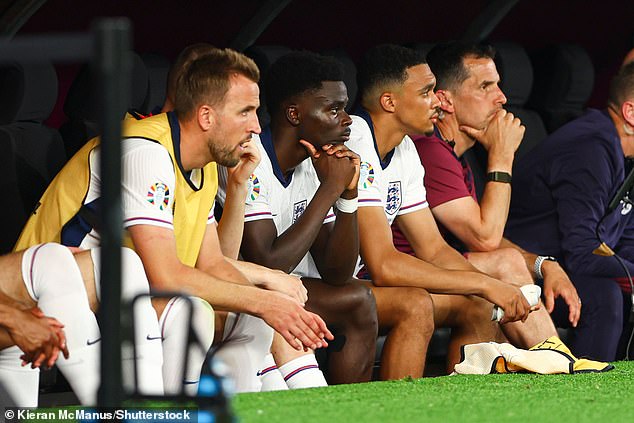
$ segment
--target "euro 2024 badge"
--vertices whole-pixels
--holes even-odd
[[[364,189],[366,189],[371,186],[375,178],[373,166],[368,162],[361,162],[360,167],[360,180]]]
[[[260,182],[258,178],[255,174],[251,174],[248,180],[248,192],[247,199],[251,200],[252,201],[256,200],[259,196],[260,194],[261,186]]]
[[[166,184],[159,182],[155,182],[149,189],[147,195],[147,199],[149,203],[155,205],[162,211],[168,206],[170,198],[170,194],[168,186]]]

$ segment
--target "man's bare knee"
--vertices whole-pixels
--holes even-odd
[[[498,250],[501,276],[501,278],[514,285],[521,286],[533,283],[532,278],[528,270],[523,256],[518,250],[511,248],[505,248]]]
[[[399,288],[398,297],[398,307],[399,321],[404,322],[406,321],[415,325],[422,332],[433,332],[434,328],[433,319],[433,303],[428,292],[422,289],[414,288]]]
[[[344,307],[345,311],[349,316],[350,322],[360,324],[369,324],[374,321],[376,327],[376,318],[377,312],[375,299],[370,288],[356,283],[350,283],[340,287],[342,296],[345,302]]]
[[[527,268],[523,257],[519,251],[512,248],[504,248],[488,252],[479,252],[469,253],[468,260],[477,268],[481,271],[491,276],[506,282],[517,286],[521,286],[532,282],[531,276]]]

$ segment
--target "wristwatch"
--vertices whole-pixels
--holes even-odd
[[[533,271],[534,269],[534,273],[538,279],[543,279],[542,269],[542,265],[544,261],[550,261],[557,262],[557,258],[550,256],[537,256],[537,257],[535,261]]]
[[[499,182],[506,183],[511,183],[512,179],[512,178],[511,174],[507,172],[497,171],[491,171],[493,172],[488,172],[486,176],[487,181]]]

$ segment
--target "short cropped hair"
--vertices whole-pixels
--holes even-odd
[[[469,72],[464,63],[464,58],[476,58],[474,59],[488,58],[493,60],[495,56],[495,50],[491,45],[469,43],[460,41],[452,41],[438,44],[431,49],[427,55],[427,61],[433,74],[436,78],[436,89],[450,90],[458,88],[469,76]]]
[[[383,91],[394,85],[402,85],[407,79],[407,69],[422,64],[427,63],[423,54],[413,49],[391,44],[383,44],[374,47],[367,51],[360,64],[357,75],[359,90],[361,94],[361,104],[364,108],[369,109],[376,107],[376,101]]]
[[[268,112],[272,115],[281,111],[282,104],[291,98],[320,89],[324,81],[343,81],[344,74],[343,65],[334,58],[307,51],[298,51],[286,54],[274,62],[268,70],[264,78],[264,90]]]
[[[611,81],[609,92],[608,103],[613,105],[619,107],[626,101],[634,98],[634,62],[631,62],[621,67],[621,68]]]
[[[188,68],[192,62],[200,57],[217,50],[217,48],[207,43],[198,43],[185,47],[170,68],[167,79],[167,89],[166,96],[173,101],[175,97],[177,82],[178,80]]]
[[[256,83],[259,81],[259,71],[254,61],[246,56],[231,49],[215,49],[191,62],[189,66],[177,80],[174,102],[176,114],[181,118],[188,118],[201,104],[207,104],[213,107],[221,103],[230,87],[230,79],[232,75],[241,75]]]

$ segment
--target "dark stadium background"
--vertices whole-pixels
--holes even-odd
[[[355,59],[367,48],[380,42],[407,43],[430,42],[459,38],[487,6],[505,3],[505,1],[471,0],[444,0],[440,1],[418,0],[369,1],[349,0],[334,1],[312,0],[297,0],[289,2],[257,40],[255,44],[275,44],[318,51],[341,46]],[[6,34],[8,26],[18,35],[53,32],[86,31],[97,16],[128,16],[133,23],[134,47],[137,52],[159,52],[171,59],[187,44],[203,41],[222,47],[230,46],[235,37],[261,7],[272,2],[253,0],[188,0],[180,1],[158,0],[109,0],[105,1],[49,0],[0,0],[0,30]],[[608,82],[624,55],[634,44],[634,0],[519,0],[491,34],[488,41],[514,41],[525,47],[529,53],[550,44],[568,42],[579,44],[587,50],[594,64],[596,79],[589,105],[600,107],[605,101]],[[60,95],[57,107],[48,122],[52,126],[59,126],[64,120],[61,104],[78,67],[59,65]]]

